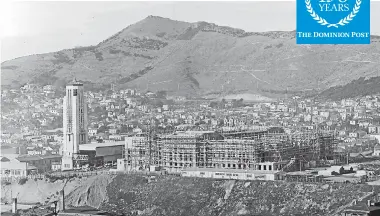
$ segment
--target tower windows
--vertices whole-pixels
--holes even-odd
[[[77,96],[77,89],[74,89],[73,94],[73,96]]]

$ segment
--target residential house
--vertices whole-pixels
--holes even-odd
[[[380,145],[378,144],[374,146],[373,156],[380,156]]]

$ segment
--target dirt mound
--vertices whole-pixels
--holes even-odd
[[[69,193],[66,197],[66,204],[73,206],[90,206],[95,208],[99,207],[101,203],[107,201],[107,194],[106,189],[108,185],[112,180],[112,176],[104,175],[95,176],[88,179]]]
[[[83,205],[87,205],[96,207],[104,200],[102,194],[105,194],[106,187],[113,177],[102,175],[98,176],[66,179],[53,181],[47,180],[37,180],[29,179],[22,186],[15,182],[9,185],[2,185],[1,190],[1,198],[2,202],[11,202],[11,197],[17,197],[19,203],[37,204],[35,203],[47,204],[58,199],[59,192],[64,188],[66,199],[66,204],[74,206]]]
[[[22,185],[18,184],[18,182],[15,182],[9,185],[1,185],[1,197],[2,201],[6,201],[11,202],[11,197],[17,197],[19,203],[39,203],[43,204],[58,195],[60,190],[62,189],[66,182],[66,180],[58,180],[54,182],[50,182],[49,180],[39,180],[29,179]],[[66,194],[67,193],[71,192],[74,188],[78,187],[81,182],[77,180],[73,179],[68,181],[65,187]]]

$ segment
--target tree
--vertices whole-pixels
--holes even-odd
[[[159,107],[161,107],[165,104],[160,100],[155,100],[153,103],[154,106]]]
[[[97,133],[103,133],[107,131],[108,129],[108,127],[107,127],[103,125],[104,126],[99,127],[97,131]]]
[[[163,90],[160,90],[159,92],[158,90],[156,94],[158,98],[166,98],[167,94],[167,92]]]
[[[214,101],[212,101],[209,105],[209,107],[214,108],[216,108],[218,105],[218,103]]]
[[[94,108],[94,112],[96,113],[100,113],[104,111],[105,110],[101,108],[103,107],[98,106]]]

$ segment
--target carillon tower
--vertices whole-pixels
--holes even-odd
[[[75,80],[66,86],[66,90],[63,102],[63,131],[64,141],[62,151],[62,170],[70,170],[74,168],[74,161],[79,154],[79,144],[86,144],[88,139],[87,130],[87,105],[85,100],[83,84]]]

